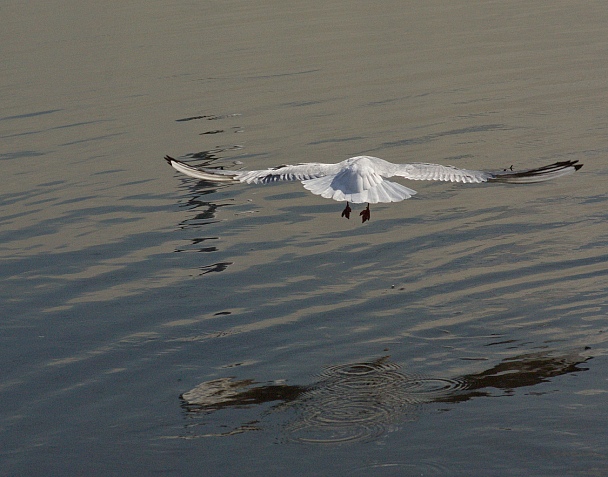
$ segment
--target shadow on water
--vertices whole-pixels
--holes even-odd
[[[534,386],[559,376],[587,370],[582,364],[591,359],[578,353],[559,354],[546,351],[511,357],[482,372],[451,378],[421,376],[402,372],[399,365],[386,356],[370,361],[330,366],[324,369],[317,381],[309,385],[261,384],[251,379],[239,380],[224,378],[204,382],[180,396],[182,407],[188,419],[184,438],[228,436],[263,428],[262,419],[280,412],[291,414],[282,426],[286,440],[310,443],[334,444],[380,438],[394,427],[416,419],[425,404],[440,403],[456,404],[478,397],[508,396],[518,388]],[[208,427],[208,414],[228,408],[247,409],[273,402],[270,410],[259,413],[257,418],[235,426],[222,422],[218,431],[200,433],[198,429]]]

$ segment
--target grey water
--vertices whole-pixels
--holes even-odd
[[[411,476],[596,476],[608,474],[608,319],[607,137],[608,7],[605,2],[334,1],[265,2],[133,2],[1,2],[0,156],[3,178],[0,190],[0,475]],[[259,186],[210,184],[179,175],[162,160],[166,153],[196,165],[260,169],[287,163],[336,162],[355,155],[374,155],[393,162],[434,162],[472,169],[530,168],[568,159],[585,163],[579,172],[552,182],[524,186],[406,183],[419,193],[403,203],[372,205],[371,221],[361,225],[356,207],[350,221],[339,217],[343,205],[311,195],[296,182]]]

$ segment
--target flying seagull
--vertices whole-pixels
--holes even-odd
[[[489,182],[498,183],[514,183],[519,184],[541,182],[553,179],[575,172],[583,166],[577,160],[557,162],[540,168],[513,171],[512,167],[498,171],[484,171],[460,169],[453,166],[424,163],[395,164],[373,156],[356,156],[335,164],[315,163],[306,163],[295,165],[283,165],[263,170],[242,170],[234,171],[210,168],[196,168],[166,155],[165,160],[175,169],[191,177],[213,182],[243,182],[248,184],[267,183],[282,181],[301,181],[305,189],[317,195],[338,201],[347,201],[346,206],[342,213],[342,217],[350,218],[350,203],[367,203],[367,207],[360,214],[363,223],[370,219],[369,204],[374,203],[398,202],[411,197],[417,192],[396,182],[385,180],[395,176],[413,180],[424,180],[475,183]]]

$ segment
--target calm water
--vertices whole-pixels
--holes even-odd
[[[608,474],[608,332],[607,128],[608,8],[605,2],[383,2],[225,2],[3,2],[0,137],[1,190],[0,473],[4,475],[136,475],[351,476],[600,475]],[[373,206],[371,223],[340,219],[341,205],[309,194],[298,184],[215,187],[175,174],[161,158],[167,153],[196,164],[259,168],[304,161],[334,162],[362,153],[397,162],[436,162],[470,168],[532,167],[573,158],[586,164],[579,173],[551,183],[526,186],[411,184],[420,194],[405,203]]]

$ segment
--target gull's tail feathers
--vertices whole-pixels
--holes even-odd
[[[578,160],[569,160],[556,163],[538,168],[518,171],[513,171],[509,169],[502,171],[492,172],[492,177],[488,178],[488,182],[516,183],[520,184],[541,182],[558,178],[578,171],[584,165],[578,164]]]
[[[352,203],[379,203],[398,202],[409,198],[416,193],[416,191],[394,182],[383,180],[372,187],[358,192],[345,192],[344,187],[339,187],[335,182],[336,176],[326,176],[318,178],[302,181],[303,186],[313,194],[338,201],[348,201]]]

